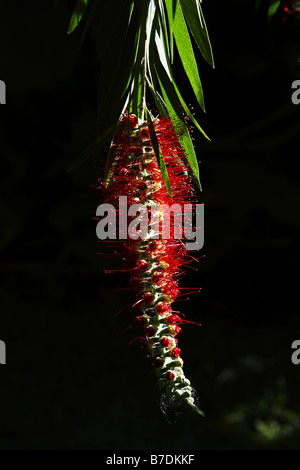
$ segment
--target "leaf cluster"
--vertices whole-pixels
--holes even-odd
[[[214,68],[214,59],[200,0],[123,0],[117,4],[110,0],[77,0],[70,20],[68,32],[74,31],[84,17],[82,36],[83,40],[92,22],[97,21],[97,35],[98,57],[101,63],[98,91],[98,130],[100,137],[76,160],[75,165],[95,152],[99,152],[107,142],[113,138],[118,120],[126,109],[135,114],[142,120],[147,119],[152,132],[151,137],[165,182],[168,188],[168,177],[159,147],[156,143],[152,122],[153,118],[146,104],[146,89],[151,92],[160,116],[169,115],[177,131],[181,145],[186,155],[188,165],[195,182],[200,188],[198,164],[185,117],[189,117],[193,124],[204,136],[208,138],[187,105],[177,85],[173,71],[174,51],[176,46],[183,68],[194,92],[195,97],[201,108],[205,111],[203,90],[194,53],[193,44],[197,46],[205,60]]]

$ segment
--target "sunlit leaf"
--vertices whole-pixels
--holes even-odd
[[[168,110],[166,106],[166,104],[161,96],[154,88],[151,84],[152,83],[148,83],[150,90],[155,101],[156,106],[158,110],[160,118],[165,116],[168,115]]]
[[[159,74],[160,78],[169,89],[169,95],[171,102],[173,108],[174,108],[178,115],[182,115],[181,106],[185,112],[192,122],[197,128],[204,136],[206,139],[210,140],[204,131],[194,117],[189,108],[186,104],[175,81],[170,64],[167,64],[167,70],[165,69],[165,65],[155,60],[156,68],[157,73]]]
[[[158,24],[156,29],[155,30],[155,43],[160,60],[166,72],[169,76],[170,78],[170,70],[168,58],[166,48],[163,37],[161,29],[161,25]]]
[[[165,0],[169,21],[172,21],[174,36],[180,58],[197,100],[202,109],[205,110],[204,98],[203,93],[202,86],[199,75],[198,69],[193,50],[189,34],[183,14],[181,6],[179,2],[177,2],[175,12],[173,12],[173,0]]]
[[[180,102],[172,84],[165,72],[162,70],[162,66],[157,61],[157,66],[159,70],[158,77],[159,82],[165,103],[168,110],[168,113],[177,132],[179,140],[184,151],[194,180],[197,186],[201,189],[198,164],[191,138],[184,119],[180,106]]]
[[[185,19],[200,51],[207,62],[214,68],[214,62],[212,50],[210,41],[203,13],[200,5],[199,5],[193,0],[179,0],[182,8]]]
[[[164,5],[162,0],[155,0],[156,5],[156,9],[158,13],[159,22],[161,30],[161,34],[160,34],[163,38],[165,49],[169,59],[170,61],[170,50],[169,39],[170,39],[168,34],[167,23],[165,14]]]
[[[150,136],[152,144],[162,175],[163,179],[169,195],[172,200],[172,193],[167,170],[161,151],[157,137],[155,131],[151,117],[150,113],[148,113],[148,124]]]
[[[268,11],[268,21],[270,21],[272,17],[273,17],[277,10],[280,4],[280,1],[282,0],[271,0],[270,3],[270,5]]]
[[[146,39],[146,49],[145,47],[147,65],[149,81],[153,84],[154,77],[152,64],[150,58],[152,54],[155,43],[155,31],[157,27],[158,23],[158,17],[156,5],[154,0],[150,0],[147,18],[146,25],[147,36]]]
[[[69,34],[74,31],[74,30],[78,25],[82,18],[88,5],[89,1],[90,0],[77,0],[74,10],[71,17],[68,29]]]

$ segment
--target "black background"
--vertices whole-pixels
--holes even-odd
[[[299,449],[300,423],[299,387],[300,367],[291,363],[291,343],[300,337],[298,309],[300,197],[298,167],[300,108],[291,103],[291,83],[299,77],[300,35],[296,21],[292,18],[283,23],[280,12],[268,26],[263,11],[254,13],[254,0],[203,1],[203,7],[214,51],[216,69],[212,70],[198,54],[198,60],[206,101],[206,115],[198,108],[179,64],[175,63],[175,72],[187,102],[193,104],[196,116],[212,140],[208,142],[194,130],[195,146],[199,160],[203,191],[199,200],[205,204],[205,257],[181,278],[181,286],[201,286],[202,292],[177,305],[189,319],[203,326],[186,325],[179,340],[186,371],[198,392],[200,406],[206,413],[205,419],[186,412],[170,425],[161,411],[155,375],[138,342],[127,345],[138,334],[132,329],[119,333],[131,323],[132,313],[127,309],[114,318],[114,314],[132,300],[132,292],[115,290],[126,286],[126,278],[104,274],[113,261],[97,254],[102,249],[95,236],[96,191],[91,187],[96,183],[97,173],[90,159],[70,174],[66,171],[72,161],[93,139],[96,128],[96,102],[98,67],[92,32],[79,50],[80,30],[69,37],[66,33],[73,2],[61,2],[55,11],[50,1],[20,1],[1,2],[0,31],[0,79],[6,82],[8,104],[0,106],[1,192],[1,287],[0,339],[7,345],[7,364],[0,366],[0,449]]]

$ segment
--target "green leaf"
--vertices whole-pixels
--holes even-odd
[[[185,102],[176,84],[175,80],[173,76],[172,71],[170,64],[167,64],[167,70],[161,65],[164,65],[155,59],[154,60],[156,68],[156,72],[159,74],[160,80],[164,82],[164,85],[168,87],[169,92],[169,96],[171,101],[172,106],[175,110],[177,112],[178,116],[182,115],[181,106],[182,106],[184,110],[193,123],[197,128],[204,136],[206,139],[210,140],[199,124],[196,120],[188,107]]]
[[[193,36],[198,47],[201,53],[207,62],[214,68],[214,61],[213,56],[212,49],[203,13],[200,4],[199,6],[195,0],[179,0],[182,8],[185,19]]]
[[[104,180],[106,188],[113,174],[114,167],[116,163],[116,157],[120,148],[120,145],[116,146],[115,145],[111,146],[108,153],[104,175]]]
[[[200,190],[201,188],[199,177],[199,171],[198,164],[191,138],[181,111],[180,102],[177,96],[172,83],[163,69],[161,64],[157,62],[157,66],[161,68],[161,69],[157,75],[160,86],[169,115],[175,129],[176,129],[179,140],[185,154],[189,167],[189,171]]]
[[[74,31],[74,30],[78,25],[81,20],[88,5],[89,0],[77,0],[74,10],[71,17],[68,29],[68,34],[69,34]]]
[[[268,21],[270,21],[276,12],[280,4],[280,0],[271,0],[270,5],[268,11]]]
[[[168,30],[169,36],[169,40],[170,60],[173,65],[174,51],[174,36],[173,31],[174,21],[173,19],[177,0],[170,0],[169,4],[167,5],[166,5],[168,21],[169,26]],[[169,6],[169,10],[168,12],[168,8]],[[162,9],[162,4],[161,7]]]
[[[164,7],[162,0],[155,0],[157,12],[158,12],[159,22],[160,27],[161,31],[160,32],[160,36],[163,37],[165,48],[168,57],[170,60],[170,51],[169,38],[166,19]]]
[[[141,74],[138,68],[136,68],[135,73],[130,100],[129,111],[129,112],[134,114],[139,118],[141,118],[142,113],[142,109],[141,111],[140,106],[142,99],[142,87],[141,83],[142,79]]]
[[[146,51],[147,68],[150,82],[153,84],[154,76],[153,69],[153,65],[151,62],[150,57],[153,52],[155,44],[155,32],[158,25],[158,14],[155,2],[157,0],[151,0],[149,4],[148,15],[147,13],[146,29],[147,35],[145,53]]]
[[[156,104],[159,114],[160,117],[164,117],[164,116],[168,115],[168,111],[166,105],[166,104],[161,96],[154,88],[151,84],[152,83],[148,82],[149,87]]]
[[[193,50],[189,34],[183,14],[181,6],[179,2],[177,2],[175,12],[173,12],[173,0],[164,0],[167,10],[168,17],[173,27],[173,31],[178,52],[183,66],[193,89],[196,99],[201,107],[205,112],[205,107],[202,86],[199,75],[198,69]]]
[[[99,155],[105,144],[110,141],[114,132],[116,128],[116,124],[107,129],[98,137],[82,152],[78,156],[72,163],[69,167],[67,171],[70,172],[77,168],[79,166],[87,159],[95,155]]]
[[[181,103],[174,87],[174,83],[164,68],[160,60],[156,57],[154,61],[156,73],[159,83],[161,90],[163,85],[165,90],[167,91],[170,103],[171,103],[172,107],[178,116],[182,116],[182,112]],[[166,101],[168,111],[170,110]]]
[[[164,182],[171,200],[173,199],[172,196],[171,188],[168,174],[167,170],[161,151],[157,137],[155,131],[151,117],[149,111],[148,112],[148,124],[150,136],[152,144],[157,160],[159,166],[161,171]]]
[[[169,76],[170,77],[171,70],[168,59],[166,47],[163,37],[162,30],[161,31],[161,26],[157,21],[157,23],[156,27],[154,31],[155,41],[156,48],[161,62],[166,72]],[[152,49],[152,52],[154,52],[154,49]]]

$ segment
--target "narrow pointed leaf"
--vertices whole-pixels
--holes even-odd
[[[160,117],[163,117],[168,115],[168,111],[166,105],[166,104],[160,94],[156,91],[152,85],[148,82],[149,87],[156,104]]]
[[[203,13],[200,5],[198,6],[194,0],[180,0],[180,4],[186,21],[192,34],[199,49],[205,60],[214,68],[214,61],[213,56],[212,49]]]
[[[74,30],[78,25],[82,18],[88,5],[89,0],[77,0],[74,10],[71,17],[68,29],[69,34],[74,31]]]
[[[210,140],[210,139],[201,127],[194,117],[189,108],[186,104],[176,84],[174,80],[173,81],[173,85],[177,95],[181,104],[181,105],[188,116],[191,120],[192,122],[203,135],[206,139]]]
[[[165,67],[160,64],[159,61],[155,60],[156,71],[159,75],[160,79],[164,81],[165,86],[168,88],[169,94],[170,99],[173,107],[179,116],[182,114],[181,109],[181,105],[184,110],[193,123],[197,128],[204,136],[206,139],[210,140],[209,138],[196,120],[188,107],[185,102],[177,86],[170,67],[170,64],[167,64],[169,74],[165,69]]]
[[[175,11],[173,17],[173,0],[165,0],[169,21],[172,21],[175,40],[179,55],[183,66],[193,89],[196,98],[201,108],[205,111],[204,99],[202,86],[199,75],[198,69],[193,50],[189,34],[182,11],[180,3],[177,2]]]
[[[167,75],[166,79],[166,83],[170,85],[170,92],[172,92],[172,98],[171,96],[172,105],[176,110],[177,113],[181,115],[181,105],[184,110],[193,123],[197,128],[204,136],[206,138],[210,140],[199,124],[194,117],[184,100],[176,84],[173,74],[170,62],[166,53],[166,47],[162,36],[161,27],[158,22],[156,16],[153,20],[156,21],[155,30],[155,39],[157,50],[162,67],[161,68],[159,63],[157,68],[156,73],[160,70],[160,74]],[[150,64],[157,62],[155,53],[153,48],[150,48]]]
[[[201,189],[198,164],[193,145],[180,107],[180,103],[171,82],[168,82],[168,78],[164,71],[160,70],[160,74],[158,74],[158,79],[165,103],[170,117],[178,135],[180,143],[185,153],[191,171],[190,172],[197,186]],[[163,66],[157,64],[158,68]]]
[[[163,1],[161,0],[155,0],[156,7],[158,14],[159,22],[161,30],[161,34],[163,38],[167,55],[170,61],[170,51],[169,38],[166,19]]]
[[[169,34],[170,54],[170,60],[173,65],[174,51],[174,36],[173,31],[174,21],[173,19],[177,0],[170,0],[167,5],[165,1],[166,6],[168,19],[169,29]]]
[[[158,14],[155,2],[155,0],[150,0],[149,6],[146,23],[146,46],[145,50],[146,54],[147,68],[149,76],[150,82],[153,83],[153,70],[152,65],[150,59],[150,50],[154,48],[155,40],[155,32],[158,22],[158,17],[157,19]]]
[[[105,186],[107,186],[113,174],[114,167],[116,162],[116,159],[120,146],[111,146],[108,153],[105,170],[104,175],[104,180]]]
[[[169,195],[172,201],[172,193],[167,170],[161,151],[157,137],[155,131],[151,117],[149,111],[148,113],[148,124],[150,136],[153,147],[157,160],[158,164],[160,168],[163,179]]]
[[[169,66],[167,53],[161,30],[161,26],[158,24],[156,29],[155,32],[155,42],[158,54],[161,62],[167,74],[171,77],[171,70]]]
[[[131,113],[135,114],[138,118],[141,118],[142,112],[141,108],[140,110],[140,106],[142,99],[142,84],[141,86],[142,79],[140,71],[138,69],[135,71],[135,75],[132,87],[130,106],[129,108]]]
[[[270,21],[276,12],[280,4],[280,0],[271,0],[270,5],[268,11],[268,21]]]

